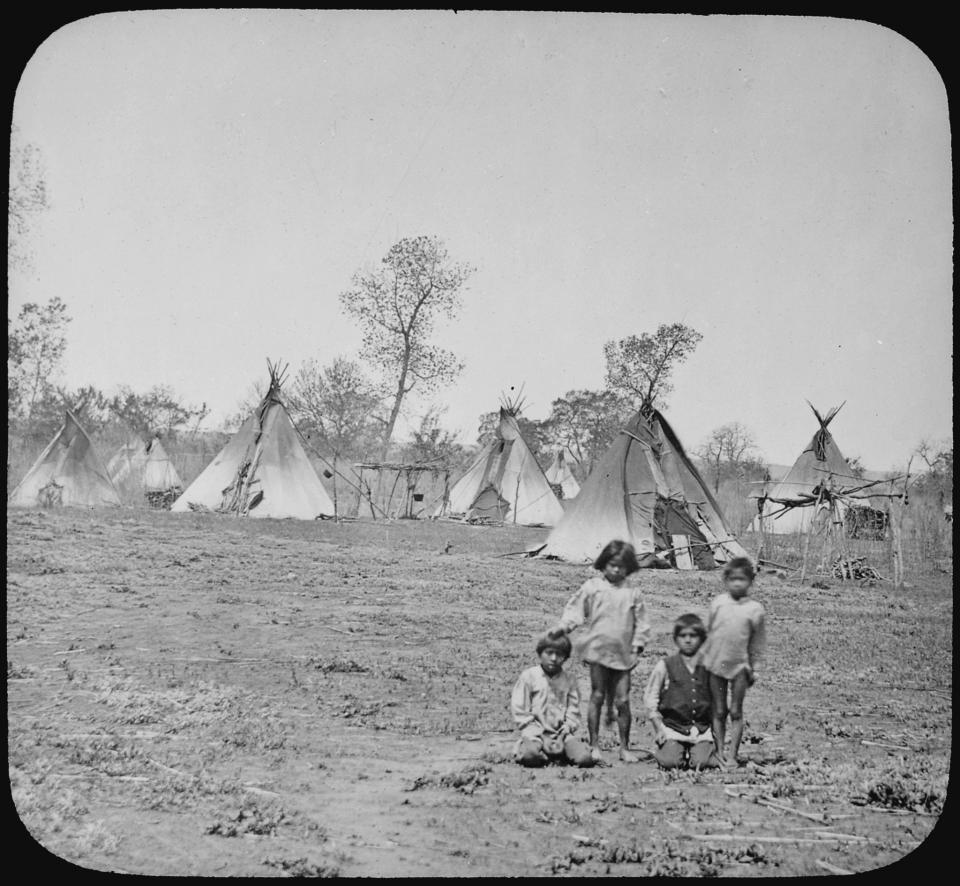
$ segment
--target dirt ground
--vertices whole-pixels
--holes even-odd
[[[558,767],[526,772],[509,761],[513,736],[506,704],[516,675],[535,660],[532,645],[588,573],[587,568],[535,559],[497,557],[542,539],[544,531],[423,523],[346,523],[246,520],[123,509],[114,512],[12,511],[7,514],[9,759],[13,797],[26,828],[50,851],[86,868],[146,874],[301,876],[410,875],[807,875],[874,870],[908,854],[931,832],[945,797],[951,735],[952,597],[948,579],[895,595],[888,586],[810,589],[763,575],[754,590],[769,617],[769,655],[747,704],[746,767],[725,773],[667,775],[650,763],[617,763],[613,736],[605,737],[609,766],[585,771]],[[657,657],[669,650],[671,619],[685,611],[704,613],[719,584],[719,574],[652,572],[639,575],[654,625],[653,642],[636,672],[633,694],[635,747],[650,750],[653,736],[642,717],[641,687]],[[585,668],[570,661],[585,688]]]

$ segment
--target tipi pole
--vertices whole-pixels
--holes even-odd
[[[766,542],[764,511],[765,505],[765,501],[758,509],[756,519],[758,524],[759,536],[759,541],[757,557],[758,566],[765,552]]]
[[[800,582],[802,584],[806,576],[810,539],[818,509],[822,500],[823,489],[821,484],[816,501],[813,507],[813,512],[808,524],[803,546]]]
[[[893,514],[892,499],[891,502],[891,541],[894,589],[902,589],[903,581],[903,559],[901,534],[902,502],[897,509],[897,513]]]
[[[334,467],[309,441],[294,421],[292,417],[290,417],[291,424],[297,432],[303,444],[312,452],[316,455],[319,460],[329,467]],[[360,498],[363,497],[363,491],[361,485],[355,484],[347,477],[342,474],[338,475],[351,487],[357,490],[358,494],[358,517],[360,506]],[[373,512],[373,502],[368,498],[371,508],[371,512]]]
[[[904,571],[902,541],[902,526],[906,502],[912,457],[906,469],[898,512],[895,520],[891,522],[891,531],[894,555],[894,587],[899,590],[903,588],[904,578]]]
[[[390,516],[393,497],[401,475],[399,468],[396,472],[395,478],[390,490],[389,496],[387,501],[386,508],[388,514]]]
[[[333,471],[334,475],[333,480],[333,493],[334,515],[335,519],[339,518],[338,506],[337,473],[338,475],[337,466],[337,460],[338,458],[336,450],[333,454]]]
[[[525,459],[521,460],[520,469],[518,470],[515,490],[515,494],[512,512],[514,525],[516,525],[519,500],[519,489],[522,477],[522,473],[525,462]]]

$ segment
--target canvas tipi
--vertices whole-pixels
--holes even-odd
[[[182,481],[159,438],[155,437],[150,444],[146,461],[143,470],[143,482],[144,492],[149,496],[155,493],[168,493],[174,490],[182,489],[183,485]]]
[[[672,429],[660,413],[650,408],[638,412],[622,429],[584,483],[578,495],[538,552],[546,556],[577,562],[592,561],[609,541],[619,539],[632,543],[640,556],[672,553],[678,567],[709,569],[735,556],[747,555],[729,530],[718,505]]]
[[[138,482],[147,459],[147,449],[141,437],[132,430],[128,430],[126,438],[107,464],[108,475],[115,485],[121,485],[133,481]]]
[[[580,486],[571,469],[568,450],[561,449],[557,452],[551,465],[546,469],[545,474],[549,483],[555,487],[560,487],[563,500],[570,500],[576,497],[580,491]]]
[[[62,427],[9,497],[10,505],[51,507],[58,506],[85,506],[120,505],[120,499],[106,468],[74,414],[67,409]]]
[[[173,504],[171,511],[208,510],[248,517],[313,519],[334,514],[334,506],[302,447],[300,438],[281,399],[282,372],[269,363],[270,385],[266,396],[224,448]]]
[[[864,507],[870,503],[867,495],[858,496],[852,491],[863,487],[864,483],[856,478],[828,428],[842,406],[831,408],[824,417],[808,402],[819,424],[819,428],[787,474],[778,482],[766,484],[766,488],[755,496],[758,500],[759,513],[753,527],[759,531],[761,521],[763,531],[778,534],[805,532],[812,522],[816,524],[835,506],[841,519],[846,508],[857,503],[854,499],[862,498]],[[833,494],[829,498],[820,492],[831,488]]]
[[[501,408],[496,436],[483,449],[464,474],[451,489],[448,498],[434,511],[434,516],[462,516],[469,521],[497,522],[531,525],[555,525],[563,515],[563,509],[535,458],[523,438],[515,416],[515,407]]]

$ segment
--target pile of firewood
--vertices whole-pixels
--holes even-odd
[[[831,573],[835,578],[843,580],[847,579],[860,580],[882,580],[880,573],[868,563],[865,557],[849,558],[837,557],[831,568]]]

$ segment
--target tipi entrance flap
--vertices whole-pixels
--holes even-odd
[[[662,415],[654,411],[636,414],[622,430],[585,482],[561,521],[550,534],[541,554],[576,561],[590,560],[610,539],[621,538],[631,542],[640,553],[673,549],[672,534],[688,536],[692,558],[699,568],[709,568],[734,556],[745,556],[745,552],[726,527],[719,507]],[[700,528],[698,517],[708,526],[712,539]],[[712,540],[718,538],[731,540],[722,544]]]
[[[11,505],[52,507],[61,505],[89,507],[106,505],[115,506],[120,504],[119,496],[104,465],[87,435],[74,415],[68,409],[61,427],[34,464],[7,499]]]

